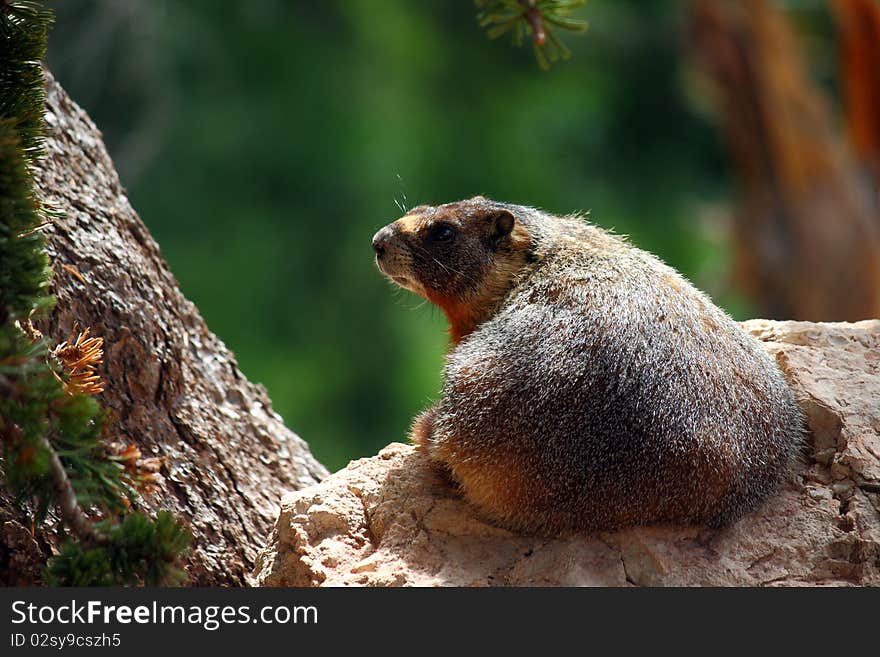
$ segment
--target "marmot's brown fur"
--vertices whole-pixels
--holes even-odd
[[[792,393],[776,365],[756,341],[679,274],[650,254],[574,216],[556,217],[534,209],[477,198],[435,207],[421,206],[379,231],[373,240],[378,266],[389,278],[440,306],[449,319],[452,345],[447,356],[442,399],[414,421],[412,440],[449,471],[464,495],[484,516],[512,529],[549,535],[575,530],[601,530],[658,522],[717,525],[732,521],[764,501],[787,471],[801,444],[804,423]]]

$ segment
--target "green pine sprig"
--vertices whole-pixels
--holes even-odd
[[[176,566],[177,556],[187,548],[190,542],[190,533],[184,530],[170,513],[161,511],[154,522],[142,513],[129,513],[120,524],[101,523],[100,529],[106,537],[106,544],[84,550],[82,543],[68,542],[51,562],[46,571],[47,581],[52,585],[75,586],[117,586],[135,583],[151,586],[180,584],[185,578],[185,573]]]
[[[28,160],[32,161],[43,152],[43,111],[45,96],[42,71],[40,63],[45,56],[48,30],[53,21],[53,14],[36,2],[0,0],[0,116],[11,118]]]
[[[589,24],[582,20],[571,17],[575,9],[585,4],[586,0],[474,0],[480,12],[477,17],[480,26],[485,29],[488,37],[493,40],[510,33],[514,45],[521,46],[528,35],[531,39],[532,45],[538,64],[543,70],[547,70],[551,63],[570,58],[572,52],[557,36],[557,29],[577,33],[585,32]]]
[[[44,238],[39,230],[34,230],[41,221],[38,204],[35,197],[28,167],[28,162],[22,139],[17,131],[17,120],[0,116],[0,214],[3,218],[0,222],[0,321],[18,317],[27,317],[30,313],[47,307],[52,302],[48,298],[49,265],[44,246]],[[0,62],[0,76],[5,67]],[[30,142],[36,146],[40,142]]]

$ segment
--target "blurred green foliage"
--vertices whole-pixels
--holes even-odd
[[[49,3],[58,13],[49,48],[49,67],[101,128],[135,206],[154,235],[186,295],[195,302],[212,329],[233,349],[245,374],[267,387],[275,407],[331,470],[405,436],[410,420],[438,392],[446,332],[442,314],[407,293],[396,290],[376,272],[369,242],[374,231],[401,214],[395,204],[441,203],[478,194],[561,212],[589,209],[592,220],[659,254],[730,307],[742,309],[724,286],[723,200],[727,193],[724,155],[709,116],[700,112],[682,55],[684,3],[672,1],[592,0],[577,13],[592,26],[585,36],[566,36],[574,58],[541,73],[531,51],[485,38],[472,2],[329,0],[324,2],[193,0],[82,0]]]

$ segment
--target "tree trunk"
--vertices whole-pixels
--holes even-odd
[[[880,5],[874,0],[834,0],[833,5],[839,31],[841,66],[841,78],[847,118],[847,128],[856,153],[874,178],[875,190],[880,186]]]
[[[719,92],[720,109],[741,194],[734,227],[736,283],[757,303],[761,316],[778,319],[801,319],[817,321],[857,320],[880,316],[880,211],[868,175],[836,133],[825,99],[808,77],[794,34],[785,17],[766,0],[731,2],[723,0],[693,0],[691,15],[696,46]]]
[[[186,563],[190,585],[246,585],[257,552],[278,513],[281,493],[318,482],[327,471],[312,457],[305,442],[284,426],[262,387],[250,383],[238,369],[234,356],[208,329],[194,305],[183,297],[157,246],[128,201],[96,127],[47,72],[48,152],[35,174],[41,200],[62,212],[47,230],[48,248],[54,271],[53,292],[58,299],[53,313],[37,326],[54,344],[65,340],[76,323],[105,339],[102,373],[107,389],[98,398],[109,415],[105,430],[107,441],[136,444],[145,456],[163,458],[159,490],[143,498],[142,507],[149,511],[166,509],[189,521],[194,540]],[[13,585],[38,580],[38,565],[58,542],[58,531],[52,523],[33,538],[26,518],[0,489],[0,578]]]

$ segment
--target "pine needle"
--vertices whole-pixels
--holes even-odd
[[[570,58],[570,50],[561,42],[556,34],[557,29],[582,34],[588,26],[585,21],[571,17],[572,11],[585,4],[586,0],[474,0],[480,12],[477,17],[479,25],[486,30],[488,38],[495,39],[512,32],[512,41],[515,46],[522,46],[526,36],[530,37],[536,60],[542,70],[547,70],[552,62]]]

